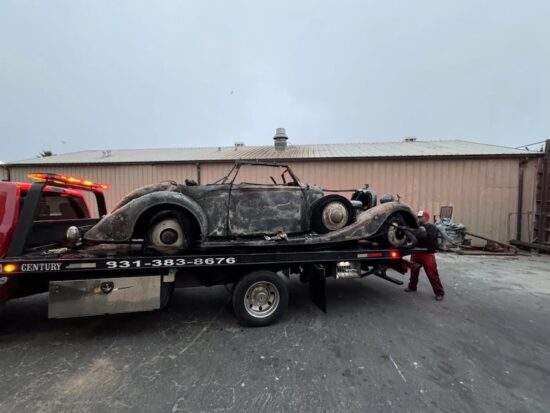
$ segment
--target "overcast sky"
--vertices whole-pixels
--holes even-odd
[[[424,139],[462,139],[509,146],[517,146],[550,137],[550,1],[441,1],[282,1],[1,1],[0,11],[0,161],[30,158],[45,148],[58,153],[89,149],[201,146],[228,146],[239,140],[248,145],[270,144],[276,127],[286,127],[292,144],[397,141],[409,135]]]

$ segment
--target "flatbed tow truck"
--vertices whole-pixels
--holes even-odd
[[[258,248],[212,250],[191,249],[177,255],[165,255],[135,244],[68,245],[64,240],[56,245],[49,244],[39,247],[27,248],[37,243],[33,239],[33,218],[46,185],[92,191],[95,195],[100,216],[106,213],[103,186],[75,178],[45,175],[43,180],[33,183],[22,206],[19,218],[6,254],[0,261],[0,305],[14,298],[45,292],[49,292],[48,314],[50,318],[61,318],[156,310],[166,306],[174,288],[221,285],[233,285],[233,307],[237,318],[243,325],[260,326],[272,324],[284,314],[288,303],[288,289],[285,279],[296,273],[301,281],[308,284],[312,301],[326,312],[326,278],[333,277],[339,279],[360,278],[373,275],[399,285],[403,282],[386,274],[390,268],[402,273],[407,271],[407,263],[403,258],[421,249],[376,249],[366,243],[356,242],[328,248],[294,247],[290,250]],[[56,232],[61,232],[60,225],[66,229],[78,223],[73,220],[51,223]]]

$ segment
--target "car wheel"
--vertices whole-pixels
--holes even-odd
[[[173,210],[167,210],[156,214],[150,219],[147,227],[146,238],[146,245],[156,247],[166,251],[175,250],[179,250],[187,248],[191,242],[191,238],[189,221],[183,213]]]
[[[311,227],[317,234],[322,234],[341,229],[353,222],[354,214],[350,201],[345,198],[338,195],[330,195],[317,200],[312,207]]]
[[[288,289],[286,284],[282,278],[274,272],[266,270],[260,270],[248,274],[239,280],[236,284],[233,291],[233,306],[236,316],[240,323],[249,326],[266,326],[272,324],[282,317],[288,305]]]
[[[405,248],[407,249],[416,247],[416,241],[415,236],[411,237],[407,230],[398,227],[406,227],[407,225],[404,218],[399,214],[392,214],[383,225],[382,236],[389,247],[398,248]]]

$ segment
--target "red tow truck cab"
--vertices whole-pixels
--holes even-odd
[[[7,253],[15,231],[20,221],[26,219],[31,221],[25,242],[25,248],[58,243],[62,239],[67,228],[70,224],[93,221],[90,210],[85,198],[83,190],[98,192],[108,187],[103,184],[95,184],[88,180],[55,174],[33,173],[28,176],[38,181],[33,184],[16,182],[0,182],[0,258],[4,257]],[[30,218],[20,215],[33,185],[35,187],[34,191],[40,192],[36,198],[36,204]]]
[[[35,183],[0,182],[0,259],[21,257],[27,252],[31,253],[41,249],[52,249],[67,246],[67,230],[71,227],[84,228],[95,225],[106,212],[106,205],[103,191],[108,185],[94,183],[88,180],[58,174],[42,173],[33,173],[28,175]],[[47,291],[47,281],[26,282],[24,277],[5,277],[0,277],[0,306],[10,299]],[[97,202],[98,217],[92,217],[84,195],[84,190],[93,193]],[[12,265],[0,263],[0,272],[8,274],[16,268]]]

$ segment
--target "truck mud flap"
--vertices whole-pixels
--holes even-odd
[[[309,287],[310,300],[315,304],[325,313],[327,312],[326,297],[326,283],[325,266],[313,264],[308,266],[305,270],[307,272],[307,276]]]
[[[402,259],[397,259],[399,260],[393,260],[388,262],[386,265],[390,268],[402,274],[406,273],[408,269],[410,264],[406,261]]]

